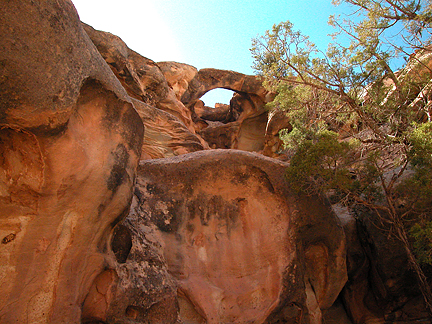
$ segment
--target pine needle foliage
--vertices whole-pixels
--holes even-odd
[[[283,133],[282,137],[291,158],[287,176],[296,191],[306,194],[331,194],[349,206],[361,205],[369,208],[378,215],[382,222],[388,224],[394,237],[401,241],[407,253],[410,266],[415,271],[426,306],[432,316],[432,293],[419,262],[432,262],[432,235],[430,231],[432,219],[432,71],[432,49],[431,45],[432,19],[432,5],[430,0],[334,0],[333,4],[338,5],[342,3],[349,5],[352,11],[342,16],[330,16],[329,23],[336,28],[333,41],[325,51],[321,50],[288,21],[275,25],[261,37],[253,39],[251,51],[254,58],[254,68],[264,79],[264,86],[277,94],[269,108],[285,111],[291,121],[293,131]],[[408,232],[410,228],[416,243],[412,245]]]

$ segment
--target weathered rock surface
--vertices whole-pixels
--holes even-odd
[[[98,31],[89,26],[84,24],[84,28],[104,58],[127,91],[130,96],[149,105],[147,111],[151,106],[172,115],[174,124],[166,123],[168,131],[156,125],[150,118],[145,120],[146,125],[153,129],[157,128],[163,134],[161,143],[153,137],[151,142],[143,147],[144,152],[151,145],[156,144],[160,153],[148,152],[143,156],[154,158],[160,158],[163,151],[168,153],[163,157],[169,157],[172,153],[179,154],[210,148],[231,148],[249,151],[259,151],[266,155],[276,157],[281,143],[278,136],[278,130],[289,127],[289,122],[279,123],[280,128],[275,132],[273,127],[269,132],[269,119],[268,112],[264,105],[272,99],[272,94],[265,90],[259,78],[231,71],[212,69],[203,69],[199,71],[190,65],[174,62],[162,62],[156,63],[129,49],[121,39],[109,33]],[[205,107],[203,102],[199,100],[206,92],[217,88],[223,88],[232,90],[236,93],[229,105],[216,108]],[[187,142],[189,147],[185,150],[182,146],[176,147],[183,134],[182,141]],[[170,129],[177,127],[179,122],[185,126],[175,131],[175,136],[171,138],[172,133]]]
[[[160,148],[158,155],[148,151],[146,155],[152,158],[169,157],[172,151],[178,154],[189,152],[192,147],[196,150],[208,149],[208,145],[196,132],[197,126],[193,123],[191,111],[183,105],[181,101],[176,97],[176,93],[173,87],[176,79],[179,84],[185,83],[184,78],[193,73],[193,68],[185,64],[174,63],[170,64],[178,68],[173,73],[169,74],[167,64],[163,65],[172,86],[169,85],[165,76],[157,63],[134,52],[118,37],[106,32],[98,31],[87,25],[83,24],[85,30],[105,60],[111,68],[131,97],[148,105],[146,109],[148,112],[152,107],[157,108],[152,115],[165,119],[165,126],[158,125],[159,119],[154,121],[150,118],[145,118],[145,124],[151,129],[158,128],[163,140],[159,142],[153,137],[151,142],[146,144],[143,150],[154,143]],[[179,142],[179,136],[184,143],[189,143],[189,150],[185,150],[181,147],[175,147]],[[180,122],[182,126],[175,131],[175,136],[171,138],[173,128],[177,128]],[[169,152],[164,157],[159,154],[164,151]],[[166,112],[163,118],[160,110]]]
[[[114,225],[128,212],[143,135],[143,125],[126,92],[83,30],[71,1],[2,1],[0,5],[0,116],[0,323],[79,323],[81,319],[81,308],[95,278],[102,276],[101,281],[114,277],[112,273],[99,275],[107,265],[105,252],[107,240]],[[99,316],[105,316],[102,308]]]
[[[202,69],[197,72],[192,80],[188,79],[188,89],[184,91],[181,98],[182,102],[204,121],[222,122],[220,125],[212,124],[202,129],[199,133],[213,148],[229,148],[250,151],[261,152],[269,156],[277,156],[275,147],[279,147],[281,143],[276,133],[281,129],[289,127],[289,123],[280,124],[279,130],[273,133],[268,132],[269,113],[265,108],[265,104],[273,99],[273,94],[269,93],[262,85],[260,78],[231,71],[212,69]],[[236,93],[230,103],[229,107],[221,106],[212,111],[199,100],[204,94],[216,88],[230,89]],[[225,137],[222,141],[218,140],[224,133]]]
[[[175,116],[137,100],[132,99],[133,103],[143,122],[146,130],[143,142],[141,159],[170,157],[197,151],[204,149],[204,146],[197,140],[197,136],[189,131],[185,125]]]
[[[427,322],[427,315],[415,277],[408,265],[406,253],[401,243],[388,234],[388,230],[383,230],[385,225],[379,221],[375,215],[365,209],[358,209],[355,219],[348,210],[339,208],[338,215],[342,216],[342,220],[347,236],[347,262],[349,279],[341,295],[346,309],[354,323],[396,323]]]
[[[130,213],[128,220],[113,229],[116,223],[128,213],[138,158],[160,158],[204,149],[208,146],[194,131],[202,127],[193,121],[193,114],[178,99],[186,93],[198,72],[189,66],[170,62],[158,65],[132,51],[117,37],[81,24],[71,3],[67,1],[48,1],[43,4],[26,1],[19,4],[3,4],[1,8],[1,39],[0,144],[2,154],[0,180],[0,198],[2,246],[0,317],[4,322],[61,323],[130,322],[175,323],[180,316],[196,316],[188,298],[196,292],[178,291],[179,281],[169,273],[171,259],[163,257],[166,248],[142,233],[163,237],[157,224],[134,226],[143,221],[141,214]],[[285,264],[282,260],[272,271],[272,281],[263,288],[270,297],[258,312],[268,315],[279,304],[269,305],[280,297],[281,279]],[[142,151],[143,123],[147,125],[146,143]],[[274,257],[263,253],[260,257],[269,264]],[[204,309],[212,309],[211,301],[203,300]],[[243,106],[235,111],[253,111]],[[287,238],[286,233],[280,232],[278,239]],[[273,291],[274,279],[280,287]],[[302,300],[304,294],[301,290],[297,293]],[[212,310],[207,310],[204,316],[210,316]]]
[[[210,90],[218,88],[222,88],[257,97],[256,99],[264,101],[266,96],[268,93],[262,85],[262,81],[258,78],[254,76],[250,76],[240,73],[231,71],[208,68],[199,70],[192,80],[189,81],[189,87],[182,96],[182,102],[187,105],[192,104]]]
[[[107,323],[132,323],[170,324],[179,323],[179,306],[177,298],[177,285],[173,277],[169,274],[167,265],[162,253],[161,240],[154,228],[143,224],[135,198],[132,207],[131,212],[126,220],[116,228],[111,240],[111,252],[116,256],[113,265],[116,275],[116,280],[112,284],[111,298],[103,304],[107,309],[105,317],[96,317],[97,321],[102,319]],[[92,310],[99,307],[98,298],[100,294],[94,293],[95,299],[89,294],[84,305],[84,311],[88,308]],[[93,291],[99,292],[100,288]]]
[[[198,133],[214,148],[229,148],[260,152],[267,156],[276,157],[281,144],[278,133],[281,129],[290,128],[289,120],[279,111],[277,120],[268,115],[265,105],[273,99],[273,94],[265,90],[260,79],[254,76],[250,76],[235,72],[212,69],[202,69],[195,74],[194,78],[188,81],[189,86],[182,96],[182,102],[208,124]],[[223,88],[236,92],[229,105],[220,105],[214,108],[208,107],[199,99],[206,93],[214,88]],[[210,122],[220,122],[220,125]],[[220,136],[225,138],[219,140]]]
[[[282,130],[291,131],[292,127],[289,119],[283,111],[275,111],[270,113],[269,113],[264,140],[264,148],[262,153],[267,156],[277,156],[278,151],[282,148],[282,142],[279,137],[279,132]]]
[[[281,144],[277,135],[281,129],[291,127],[284,113],[268,114],[264,105],[272,99],[272,94],[265,91],[258,78],[234,72],[211,69],[198,70],[190,65],[173,62],[156,63],[129,49],[120,38],[81,24],[73,6],[69,0],[41,1],[0,2],[0,187],[0,323],[127,323],[175,324],[184,323],[406,323],[426,319],[418,289],[400,246],[378,230],[370,213],[358,214],[356,219],[340,212],[343,229],[327,204],[315,197],[302,197],[292,193],[284,177],[285,163],[245,151],[254,151],[276,157]],[[229,105],[207,108],[200,98],[215,87],[236,91]],[[406,69],[418,73],[420,67],[410,66]],[[241,150],[208,150],[209,147]],[[423,84],[423,90],[429,91],[430,84]]]
[[[196,68],[190,65],[182,63],[172,62],[158,62],[158,66],[159,66],[167,81],[169,86],[174,90],[176,96],[180,101],[183,94],[189,89],[189,84],[194,78],[198,72]]]
[[[198,100],[194,105],[193,109],[198,116],[202,119],[208,121],[218,121],[223,123],[227,123],[227,122],[236,120],[239,117],[233,118],[231,111],[231,106],[226,104],[216,103],[214,108],[212,107],[205,106],[204,101]]]
[[[141,161],[137,185],[135,191],[135,202],[130,214],[123,224],[131,230],[136,229],[132,237],[142,245],[159,247],[159,256],[153,255],[153,259],[166,261],[151,262],[141,265],[151,273],[155,267],[159,275],[165,278],[163,282],[170,283],[174,280],[177,291],[178,310],[174,306],[170,310],[171,323],[175,323],[177,313],[185,323],[321,323],[322,310],[330,308],[344,285],[346,278],[344,233],[328,206],[315,199],[300,198],[290,192],[283,176],[285,165],[259,155],[232,150],[214,150],[198,152],[169,159]],[[150,304],[137,306],[136,318],[146,318]],[[159,293],[158,300],[173,299],[171,283],[167,294]],[[128,257],[124,264],[134,263],[136,259]]]

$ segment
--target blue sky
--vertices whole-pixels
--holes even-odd
[[[253,61],[250,53],[251,39],[263,34],[275,24],[289,20],[321,48],[325,49],[331,39],[327,35],[334,31],[327,24],[329,14],[340,12],[342,8],[334,7],[329,0],[257,0],[253,1],[235,0],[72,0],[80,16],[81,20],[97,29],[110,32],[122,38],[131,49],[155,61],[175,61],[192,65],[199,69],[204,68],[214,68],[232,70],[247,74],[253,74]],[[227,103],[232,94],[212,91],[203,99],[207,105],[213,106],[215,101]]]

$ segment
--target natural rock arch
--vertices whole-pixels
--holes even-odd
[[[257,96],[264,101],[268,91],[262,86],[262,82],[258,77],[247,75],[233,71],[213,69],[214,68],[200,69],[195,75],[193,79],[189,81],[188,89],[182,95],[181,100],[185,105],[190,107],[197,100],[209,91],[217,88],[221,88],[233,91],[243,96],[247,95],[252,96]]]
[[[260,151],[267,155],[272,156],[277,152],[281,144],[278,135],[280,129],[290,127],[288,119],[284,116],[277,119],[270,117],[265,107],[266,103],[272,100],[274,95],[265,89],[262,84],[262,80],[257,76],[253,76],[231,71],[208,68],[197,71],[193,78],[189,78],[187,82],[188,86],[182,93],[181,100],[192,112],[192,114],[202,119],[204,126],[200,134],[209,144],[213,148],[231,148],[249,151]],[[230,90],[236,92],[228,105],[220,105],[214,108],[206,107],[200,98],[210,91],[218,88]]]

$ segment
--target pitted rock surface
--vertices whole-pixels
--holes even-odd
[[[344,234],[329,206],[314,199],[300,198],[291,193],[283,177],[285,165],[259,155],[233,150],[214,150],[193,153],[174,158],[142,161],[139,168],[134,207],[126,221],[134,228],[150,228],[160,240],[167,270],[174,279],[178,288],[179,318],[187,323],[258,323],[283,321],[287,323],[297,323],[303,317],[302,323],[320,323],[323,310],[331,307],[346,281],[345,252],[345,241]]]

